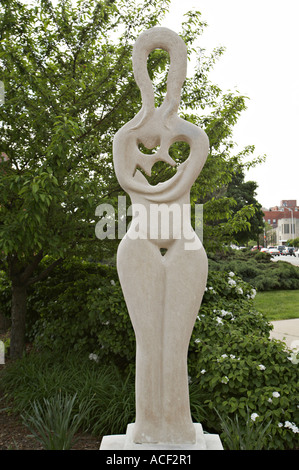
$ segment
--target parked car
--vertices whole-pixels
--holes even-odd
[[[262,247],[260,251],[263,252],[268,252],[268,248],[263,247],[263,249]]]
[[[285,254],[286,255],[294,256],[295,248],[293,247],[288,247],[290,246],[286,247]]]
[[[260,250],[261,248],[261,246],[254,246],[251,248],[251,252],[252,251]]]
[[[268,247],[268,253],[274,256],[279,256],[280,254],[280,250],[279,252],[278,248],[274,247]]]
[[[286,246],[284,245],[280,246],[277,247],[281,255],[285,254],[285,252]]]

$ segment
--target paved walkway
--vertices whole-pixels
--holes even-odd
[[[279,321],[275,321],[271,322],[275,328],[270,332],[270,337],[271,337],[284,341],[288,347],[293,348],[299,349],[299,318],[297,319],[283,320]]]

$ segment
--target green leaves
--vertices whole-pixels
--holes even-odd
[[[35,401],[31,404],[31,410],[26,413],[22,416],[24,424],[28,427],[36,439],[41,443],[44,450],[70,450],[75,438],[75,434],[79,429],[87,414],[91,405],[90,403],[83,404],[82,401],[79,405],[79,413],[74,413],[75,402],[77,399],[77,394],[70,396],[62,394],[61,391],[50,398],[44,398],[41,402]]]
[[[9,158],[9,167],[5,164],[5,171],[0,172],[1,201],[0,218],[0,247],[7,254],[16,251],[19,257],[27,257],[42,246],[45,253],[57,253],[61,246],[73,248],[75,239],[82,248],[91,239],[90,221],[94,216],[94,210],[100,198],[119,189],[112,167],[112,139],[116,131],[136,114],[140,105],[140,95],[132,76],[131,57],[131,47],[138,31],[158,22],[158,17],[164,14],[168,1],[159,0],[153,9],[152,2],[146,2],[141,6],[136,7],[135,2],[113,1],[100,2],[93,0],[89,2],[78,0],[75,6],[71,1],[61,2],[55,7],[49,1],[35,2],[32,7],[13,0],[2,2],[0,9],[0,28],[3,33],[0,63],[0,74],[6,90],[6,101],[0,108],[0,118],[3,123],[0,139],[1,149],[6,151]]]
[[[0,174],[3,201],[0,211],[0,249],[7,255],[13,251],[17,251],[26,255],[32,252],[32,249],[39,250],[42,245],[49,246],[51,242],[48,238],[46,225],[51,209],[51,205],[59,199],[61,191],[58,185],[58,180],[52,173],[49,167],[45,172],[41,169],[36,171],[34,176],[28,172],[19,173],[12,170],[3,176]]]
[[[36,253],[40,254],[38,261],[48,255],[58,259],[76,254],[113,261],[118,241],[108,243],[96,240],[93,224],[95,209],[102,200],[109,203],[122,193],[115,175],[112,162],[112,143],[115,133],[140,111],[141,97],[132,72],[132,46],[141,32],[160,23],[170,5],[170,0],[145,0],[137,4],[132,0],[98,1],[66,0],[53,4],[50,0],[32,1],[30,5],[21,4],[18,0],[3,0],[0,7],[0,32],[1,36],[0,79],[4,82],[6,94],[4,104],[0,106],[0,149],[7,154],[9,161],[0,164],[0,251],[3,255],[1,262],[8,273],[18,272],[20,283],[25,272],[32,274],[28,283],[35,280],[33,269],[37,269]],[[242,155],[233,155],[232,129],[245,107],[246,98],[238,94],[224,93],[208,79],[210,69],[223,52],[222,48],[215,49],[210,55],[198,47],[197,41],[205,25],[198,11],[186,14],[181,33],[188,48],[189,58],[193,53],[198,57],[194,75],[187,78],[183,89],[180,113],[191,122],[203,127],[209,136],[211,149],[207,163],[192,190],[191,201],[205,204],[204,216],[207,227],[205,238],[214,248],[230,241],[236,232],[248,227],[253,212],[250,205],[233,213],[234,198],[225,196],[226,188],[236,170],[242,163]],[[160,77],[157,84],[158,102],[163,100],[167,67],[167,53],[156,51],[152,54],[151,75]],[[110,294],[103,297],[113,312],[122,311],[120,294]],[[168,171],[159,167],[155,173],[155,184],[169,177]],[[188,149],[172,148],[178,159],[185,160]],[[206,110],[203,118],[197,115],[197,109]],[[62,327],[66,329],[66,324],[60,319]],[[19,269],[12,269],[14,261]],[[130,351],[124,351],[124,356],[130,355]],[[116,339],[110,336],[108,343]],[[118,344],[119,352],[123,346]]]
[[[245,438],[247,450],[257,445],[251,437],[256,432],[263,434],[263,428],[267,430],[264,442],[258,442],[266,449],[295,448],[296,432],[287,436],[285,428],[280,425],[287,420],[295,423],[297,412],[296,405],[291,396],[297,396],[298,366],[290,360],[288,351],[283,343],[269,339],[270,326],[263,316],[253,308],[254,292],[250,286],[242,281],[233,273],[210,271],[207,288],[193,333],[189,351],[189,374],[199,388],[198,393],[204,403],[207,426],[212,427],[221,433],[224,423],[231,424],[221,436],[227,448],[234,444],[228,442],[228,431],[232,432],[231,438]],[[237,429],[232,423],[239,424]]]
[[[267,449],[267,441],[271,440],[271,435],[269,429],[272,420],[267,419],[255,424],[253,419],[256,415],[251,413],[247,405],[246,412],[243,405],[240,411],[240,418],[237,413],[233,419],[229,417],[223,417],[216,411],[219,417],[223,433],[223,438],[229,450],[258,450]]]
[[[0,118],[4,124],[0,146],[8,153],[11,167],[19,181],[11,182],[12,174],[1,174],[3,184],[11,190],[2,196],[12,208],[26,208],[24,216],[14,217],[14,223],[20,233],[23,218],[38,238],[40,231],[35,229],[34,221],[44,227],[60,245],[72,246],[74,238],[81,241],[81,248],[90,237],[89,222],[93,217],[92,198],[99,200],[107,195],[122,194],[112,168],[112,139],[119,128],[131,119],[140,109],[140,93],[133,78],[131,60],[132,45],[140,31],[158,24],[169,6],[170,0],[145,1],[138,5],[134,2],[121,0],[100,2],[96,1],[59,2],[57,7],[46,1],[20,6],[16,0],[3,2],[0,11],[0,23],[3,34],[3,48],[0,61],[0,75],[5,84],[6,94],[5,104],[0,107]],[[188,120],[204,127],[210,139],[211,155],[192,191],[192,200],[202,203],[209,202],[204,210],[209,221],[216,213],[222,218],[231,212],[218,190],[229,182],[241,156],[231,156],[233,146],[230,140],[233,128],[241,112],[246,108],[244,97],[230,93],[224,93],[209,81],[208,72],[224,51],[220,48],[209,54],[197,47],[197,40],[206,25],[199,12],[188,12],[185,17],[181,33],[190,54],[198,56],[198,63],[193,77],[188,77],[182,92],[181,111]],[[158,77],[158,101],[162,102],[165,93],[167,62],[165,53],[157,50],[152,53],[150,73]],[[214,231],[215,243],[226,241],[242,226],[248,226],[249,212],[249,207],[221,228],[225,234],[224,241],[219,232]],[[158,169],[154,176],[156,183],[170,177],[168,170]],[[38,244],[44,247],[45,252],[53,253],[54,243],[45,243],[45,237],[41,234]],[[51,167],[51,173],[56,180],[46,183],[39,174]],[[199,108],[208,109],[208,114],[203,119],[189,113]],[[24,256],[30,248],[26,241],[23,245]],[[88,236],[82,238],[84,227]],[[27,211],[30,204],[32,215]],[[206,240],[211,237],[208,230]]]

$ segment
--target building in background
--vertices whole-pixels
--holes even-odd
[[[293,239],[299,237],[299,206],[297,206],[297,200],[282,200],[279,206],[275,206],[270,208],[269,210],[263,209],[264,215],[264,221],[272,227],[272,229],[267,236],[269,239],[270,244],[283,245],[290,242]]]

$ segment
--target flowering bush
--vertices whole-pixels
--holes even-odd
[[[189,360],[190,382],[198,388],[197,401],[201,403],[197,409],[197,420],[204,422],[207,427],[221,432],[218,414],[228,417],[239,416],[239,422],[246,423],[248,409],[251,414],[251,419],[256,426],[262,422],[269,424],[265,438],[266,449],[294,448],[298,439],[298,367],[296,358],[287,350],[282,342],[269,339],[269,333],[272,327],[259,312],[252,307],[255,290],[232,273],[210,273],[205,296],[195,325],[190,345]],[[221,437],[225,440],[225,435]]]

